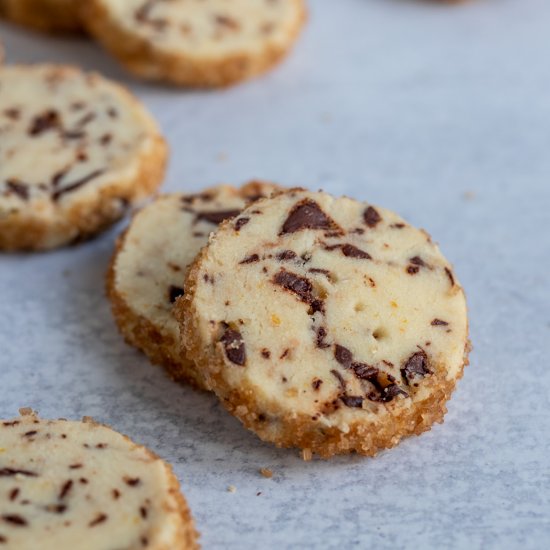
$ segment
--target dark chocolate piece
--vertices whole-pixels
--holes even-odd
[[[241,334],[238,330],[230,328],[230,326],[226,326],[225,330],[220,340],[224,346],[225,353],[229,361],[240,366],[244,366],[246,362],[246,350],[244,341]]]
[[[319,229],[324,230],[329,229],[341,232],[339,227],[329,216],[325,214],[317,203],[310,199],[306,199],[296,204],[290,212],[279,234],[288,234],[307,229]]]

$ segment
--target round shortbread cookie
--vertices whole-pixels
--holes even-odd
[[[163,180],[168,150],[155,122],[141,104],[126,90],[96,74],[84,73],[74,68],[49,65],[5,66],[0,68],[0,250],[38,250],[49,249],[89,237],[121,218],[130,206],[144,199],[155,191]]]
[[[134,74],[149,79],[167,81],[179,85],[203,87],[228,85],[264,72],[285,56],[292,46],[304,22],[306,13],[305,0],[152,0],[91,0],[82,6],[82,20],[92,34]]]
[[[184,550],[198,548],[198,536],[190,512],[171,467],[150,451],[111,429],[92,421],[42,420],[29,410],[22,409],[20,417],[0,423],[0,547],[27,550],[35,549],[48,550],[70,549],[89,550],[112,548],[123,550],[145,549],[156,550]]]
[[[0,0],[0,15],[18,24],[38,30],[48,32],[77,32],[81,30],[80,19],[78,13],[78,4],[80,0]]]
[[[281,187],[265,182],[251,182],[240,189],[225,185],[210,188],[198,194],[172,194],[161,196],[134,216],[130,226],[120,238],[107,275],[107,290],[116,322],[128,343],[142,350],[153,363],[162,365],[174,380],[188,382],[201,389],[208,389],[200,372],[181,350],[178,324],[172,313],[174,301],[184,293],[183,284],[186,271],[219,223],[235,216],[250,202],[270,195]]]
[[[181,324],[183,344],[227,409],[263,439],[284,446],[300,446],[307,458],[313,452],[325,457],[352,451],[368,455],[397,444],[403,436],[421,433],[442,420],[450,396],[466,362],[469,348],[465,296],[447,261],[424,231],[413,228],[393,212],[353,200],[297,189],[249,206],[234,220],[223,224],[189,269],[185,296],[178,302],[175,313]]]

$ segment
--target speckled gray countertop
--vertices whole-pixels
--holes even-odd
[[[243,429],[211,396],[176,386],[124,342],[116,330],[104,294],[104,274],[119,227],[85,245],[44,255],[0,255],[0,417],[12,417],[20,406],[34,406],[44,417],[92,415],[147,445],[174,465],[201,531],[204,548],[464,548],[549,548],[550,532],[550,3],[546,0],[476,0],[457,6],[409,0],[311,0],[311,21],[293,56],[280,68],[263,78],[222,92],[192,93],[139,83],[126,76],[100,49],[85,41],[47,38],[0,25],[10,61],[58,61],[82,64],[125,82],[156,114],[170,142],[173,154],[165,191],[192,190],[222,181],[237,183],[255,176],[347,194],[391,208],[431,232],[455,267],[468,295],[474,353],[452,401],[444,424],[373,459],[349,457],[303,463],[296,451],[274,449]],[[260,467],[272,468],[275,477],[266,480],[257,472]]]

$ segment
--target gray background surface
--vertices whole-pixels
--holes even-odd
[[[127,83],[158,117],[174,152],[164,190],[192,190],[222,181],[237,183],[256,176],[346,194],[391,208],[431,232],[455,267],[469,299],[473,360],[450,403],[445,424],[374,459],[347,457],[304,463],[294,450],[276,450],[243,429],[211,396],[174,385],[135,350],[125,345],[114,325],[104,293],[103,276],[120,226],[90,243],[45,255],[0,255],[0,417],[12,417],[20,406],[34,406],[44,417],[92,415],[154,449],[174,465],[193,510],[205,548],[549,548],[550,532],[550,5],[549,0],[478,0],[455,6],[409,0],[312,0],[310,23],[293,55],[280,68],[263,78],[223,92],[191,93],[133,81],[95,45],[82,40],[51,39],[0,25],[10,62],[55,61],[81,64]],[[274,469],[274,479],[264,479],[257,473],[260,466]],[[235,495],[226,491],[231,483],[237,487]]]

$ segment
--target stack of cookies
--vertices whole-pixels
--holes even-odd
[[[91,0],[0,0],[0,14],[17,23],[37,29],[53,32],[88,32],[129,71],[142,78],[168,82],[176,85],[196,87],[219,87],[236,83],[267,71],[283,58],[290,50],[300,32],[306,17],[305,0],[233,0],[229,2],[215,0]]]
[[[163,365],[174,379],[214,392],[225,407],[260,438],[280,446],[301,448],[305,459],[315,454],[325,457],[354,451],[369,456],[397,444],[404,436],[422,433],[444,418],[445,405],[464,369],[469,351],[467,315],[464,293],[450,266],[426,232],[416,229],[392,212],[366,203],[298,188],[284,190],[267,182],[251,182],[238,190],[224,185],[193,195],[164,195],[138,213],[118,243],[106,282],[116,321],[127,341],[144,351],[154,363]]]

